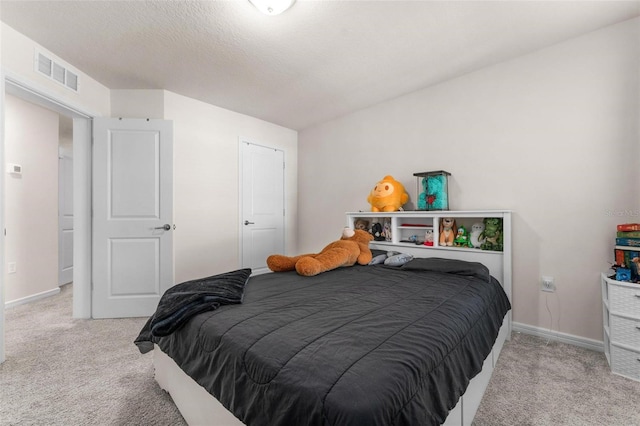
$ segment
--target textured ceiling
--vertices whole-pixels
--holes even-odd
[[[345,114],[559,42],[640,15],[640,1],[311,1],[299,0],[284,14],[272,17],[261,14],[246,0],[217,1],[13,1],[1,0],[0,19],[4,22],[111,89],[163,89],[298,130]]]

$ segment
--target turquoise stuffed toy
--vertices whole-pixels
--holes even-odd
[[[448,205],[447,194],[444,190],[444,187],[446,176],[440,175],[435,176],[428,176],[426,180],[426,186],[428,210],[441,210],[446,209]]]
[[[422,190],[419,196],[418,203],[418,210],[444,210],[448,209],[448,204],[447,193],[444,189],[444,187],[446,176],[442,175],[438,175],[434,176],[428,176],[422,179]]]

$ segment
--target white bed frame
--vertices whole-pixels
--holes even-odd
[[[194,426],[214,425],[219,426],[240,426],[244,424],[234,416],[216,399],[180,369],[178,365],[155,344],[154,355],[155,378],[161,388],[168,392],[188,424]],[[492,274],[503,286],[507,295],[511,301],[511,221],[510,212],[499,213],[503,220],[504,250],[501,254],[472,249],[456,248],[428,249],[405,247],[403,252],[412,254],[417,257],[441,257],[480,262],[487,266]],[[510,339],[511,331],[511,310],[506,315],[497,339],[490,354],[486,358],[481,372],[471,380],[467,390],[453,410],[449,414],[444,424],[446,426],[470,426],[487,387],[502,348],[506,340]],[[388,250],[386,246],[377,247],[373,241],[370,247]],[[494,212],[493,216],[499,216]]]

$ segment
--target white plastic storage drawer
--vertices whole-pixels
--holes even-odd
[[[622,313],[636,316],[640,315],[640,285],[637,285],[637,288],[633,287],[625,287],[613,284],[609,286],[609,307],[612,313]]]
[[[638,352],[622,348],[612,344],[611,347],[611,368],[614,373],[636,380],[640,380],[640,352]]]
[[[612,315],[611,318],[611,338],[614,343],[624,343],[625,346],[629,346],[635,348],[640,352],[640,318],[636,319],[629,318]]]

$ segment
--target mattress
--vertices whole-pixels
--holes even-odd
[[[214,311],[197,314],[170,335],[150,339],[177,363],[181,369],[221,402],[230,412],[247,425],[350,425],[434,425],[443,423],[472,378],[481,371],[484,360],[490,352],[504,318],[510,307],[507,297],[499,284],[481,264],[432,258],[414,260],[401,267],[379,265],[342,268],[311,277],[301,277],[294,272],[274,273],[251,277],[246,284],[242,304],[217,307]]]

